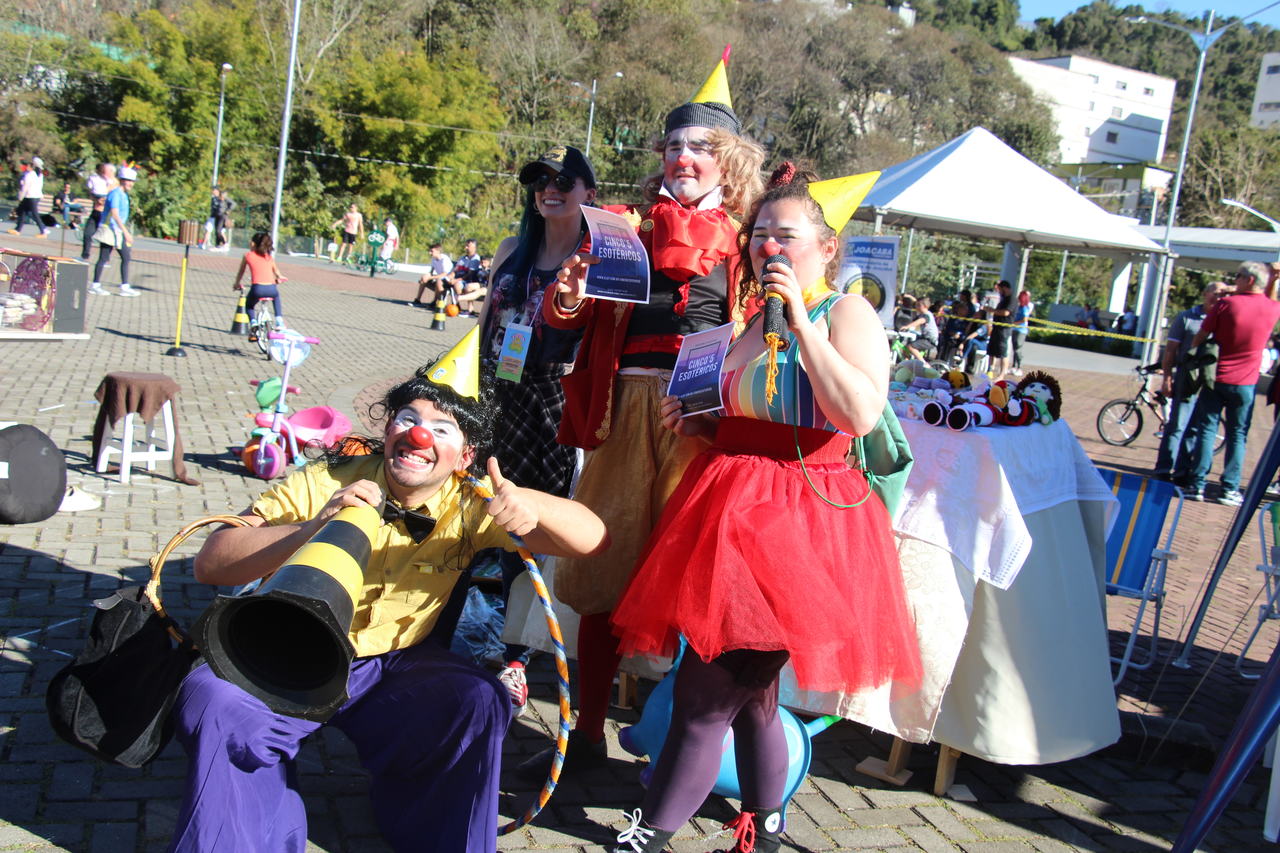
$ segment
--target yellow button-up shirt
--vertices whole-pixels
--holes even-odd
[[[516,549],[507,532],[492,522],[482,500],[456,478],[450,478],[422,507],[411,507],[438,519],[431,536],[416,544],[400,523],[382,524],[375,532],[361,600],[357,603],[349,636],[359,658],[415,645],[431,632],[463,572],[478,551],[487,548]],[[317,461],[295,472],[263,494],[250,509],[272,526],[309,521],[318,514],[336,490],[362,479],[372,480],[388,495],[382,456],[369,456],[330,467]]]

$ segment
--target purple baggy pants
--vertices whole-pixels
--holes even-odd
[[[353,740],[362,764],[372,774],[370,795],[379,830],[397,851],[495,852],[501,745],[511,717],[510,698],[494,677],[427,641],[414,647],[353,661],[348,690],[351,699],[328,721]],[[293,765],[302,740],[323,724],[275,714],[260,701],[200,665],[184,680],[173,711],[177,738],[189,755],[186,792],[169,850],[229,853],[303,853],[307,838],[306,816]]]

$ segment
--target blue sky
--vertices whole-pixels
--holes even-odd
[[[1242,17],[1271,4],[1274,0],[1199,0],[1152,0],[1148,2],[1133,0],[1149,12],[1173,10],[1189,17],[1199,17],[1210,8],[1215,9],[1215,18],[1223,16],[1235,16]],[[1029,21],[1041,17],[1058,18],[1088,3],[1082,0],[1020,0],[1021,19]],[[1256,22],[1280,29],[1280,3],[1259,15],[1248,18],[1248,22]],[[1122,8],[1126,3],[1121,0],[1115,4]]]

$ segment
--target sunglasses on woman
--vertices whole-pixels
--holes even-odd
[[[576,184],[577,179],[562,173],[554,175],[544,172],[536,177],[529,185],[533,188],[535,192],[541,192],[545,190],[549,184],[553,183],[556,189],[563,193],[567,193],[571,191]]]

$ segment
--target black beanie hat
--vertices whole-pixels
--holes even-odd
[[[666,120],[665,134],[669,134],[676,129],[692,126],[712,128],[721,127],[729,130],[736,135],[741,135],[741,123],[731,107],[724,104],[712,102],[688,102],[676,108],[669,113]]]

